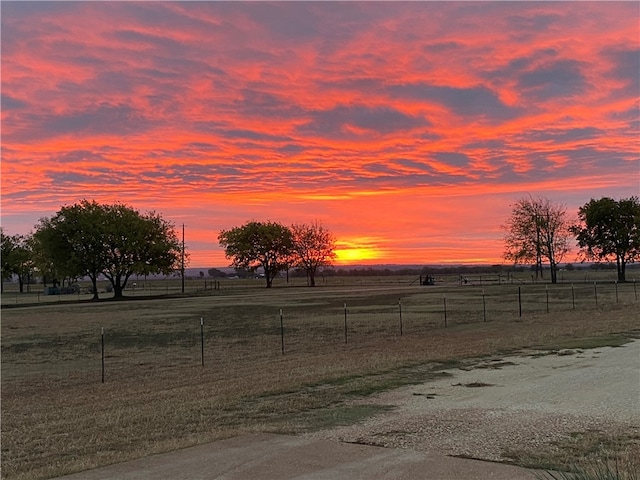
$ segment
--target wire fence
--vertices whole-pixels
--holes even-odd
[[[91,371],[104,382],[111,376],[123,376],[129,368],[154,368],[160,365],[206,365],[218,362],[220,358],[242,357],[245,362],[270,356],[313,351],[333,352],[340,344],[347,348],[404,337],[419,336],[426,338],[437,330],[454,328],[468,324],[510,320],[524,321],[528,318],[546,316],[562,318],[562,312],[589,312],[628,307],[638,302],[637,282],[592,282],[594,283],[467,286],[450,288],[414,287],[386,287],[383,294],[372,296],[370,287],[363,288],[360,296],[354,288],[337,288],[319,301],[305,297],[299,303],[282,295],[281,302],[240,300],[254,297],[258,290],[236,297],[222,290],[201,299],[201,315],[186,313],[172,320],[172,312],[147,311],[147,303],[136,308],[137,301],[127,303],[141,317],[138,322],[124,321],[105,324],[97,330],[84,327],[19,340],[3,336],[2,354],[5,364],[22,364],[21,371],[39,372],[42,368]],[[290,289],[294,299],[311,289]],[[96,358],[101,360],[101,377],[97,373]],[[190,299],[177,299],[175,309]],[[88,305],[86,315],[91,315],[92,303]],[[223,302],[206,305],[208,300]]]

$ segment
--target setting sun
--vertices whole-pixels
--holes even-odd
[[[380,256],[376,250],[369,248],[350,248],[346,249],[338,249],[335,251],[336,255],[336,263],[343,264],[347,264],[356,263],[362,261],[374,260],[380,258]]]
[[[358,239],[350,241],[338,241],[335,251],[337,264],[349,264],[365,262],[382,259],[384,256],[380,248],[369,239],[356,240]]]

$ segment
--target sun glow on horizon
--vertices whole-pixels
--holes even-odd
[[[382,258],[380,254],[376,249],[369,247],[360,248],[357,247],[353,248],[335,249],[336,259],[336,263],[341,264],[350,264],[356,262],[375,260]]]
[[[361,262],[369,262],[375,260],[382,260],[387,256],[387,252],[378,245],[379,241],[366,237],[347,240],[342,240],[337,242],[334,252],[336,254],[335,263],[342,265],[346,265]]]

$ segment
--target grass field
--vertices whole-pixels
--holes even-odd
[[[17,282],[4,282],[4,292],[1,298],[2,306],[56,303],[74,301],[90,300],[93,296],[87,292],[91,284],[88,280],[78,282],[81,287],[80,293],[65,295],[45,295],[42,283],[24,287],[24,292],[20,294]],[[419,277],[415,276],[364,276],[360,277],[344,276],[321,276],[316,279],[318,286],[328,287],[373,286],[389,285],[398,286],[409,286],[417,284]],[[234,279],[203,277],[189,277],[185,279],[184,290],[186,294],[197,295],[212,291],[216,282],[226,292],[258,288],[265,285],[265,279]],[[132,278],[128,283],[124,294],[129,297],[143,297],[181,294],[182,288],[182,280],[175,276],[161,279],[149,280],[142,278]],[[530,271],[495,274],[466,274],[462,276],[469,281],[468,286],[484,287],[495,285],[499,281],[505,285],[535,285],[536,281]],[[613,284],[617,278],[615,270],[606,269],[600,270],[582,269],[570,271],[561,271],[558,275],[559,285],[569,286],[572,284],[583,285],[596,283]],[[453,286],[460,285],[460,275],[433,273],[438,286]],[[289,281],[282,277],[274,279],[274,286],[279,287],[304,286],[307,281],[303,278],[291,277]],[[109,292],[109,282],[105,279],[98,281],[98,289],[101,299],[110,299],[114,294]],[[640,269],[629,269],[627,274],[628,282],[640,281]],[[538,282],[543,284],[548,280],[545,273],[545,279]]]
[[[636,284],[601,283],[595,288],[589,283],[550,285],[519,284],[458,286],[455,278],[432,287],[410,286],[410,278],[341,278],[343,284],[327,282],[314,289],[280,283],[269,291],[258,281],[223,284],[222,290],[196,292],[186,297],[147,298],[137,293],[132,301],[87,303],[72,297],[51,303],[14,304],[2,301],[2,478],[44,478],[253,431],[296,433],[357,420],[376,413],[376,407],[349,406],[346,400],[411,383],[424,381],[465,359],[529,348],[573,348],[617,342],[640,333]],[[105,383],[102,379],[102,328],[104,332]],[[200,344],[202,318],[205,344]]]

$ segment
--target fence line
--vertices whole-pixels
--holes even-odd
[[[333,319],[325,312],[320,315],[321,321],[302,308],[279,308],[274,312],[275,321],[267,311],[257,318],[251,329],[236,327],[227,319],[207,319],[207,336],[205,340],[205,318],[200,316],[200,363],[204,368],[206,349],[234,348],[238,344],[253,348],[252,354],[260,354],[277,349],[278,336],[281,356],[288,352],[303,350],[307,346],[325,343],[336,346],[342,324],[345,346],[367,340],[370,335],[399,337],[415,334],[426,334],[434,329],[478,322],[491,322],[492,318],[515,319],[574,310],[578,307],[595,308],[595,294],[600,296],[599,308],[613,304],[637,302],[637,289],[635,283],[620,285],[616,283],[600,284],[594,282],[595,290],[590,284],[551,285],[510,288],[502,287],[499,292],[492,294],[486,290],[467,292],[462,288],[457,295],[450,292],[443,294],[434,291],[416,295],[412,293],[405,299],[399,298],[397,304],[377,305],[373,311],[369,305],[356,303],[358,299],[344,302],[337,316],[344,320]],[[111,358],[117,358],[117,350],[131,347],[131,333],[107,332],[102,327],[100,334],[100,350],[102,361],[102,382],[105,383],[105,348],[110,348]],[[195,338],[196,325],[184,324],[185,331],[167,333],[168,339],[160,341],[151,334],[157,344],[170,346],[175,345],[190,351],[198,342]]]

